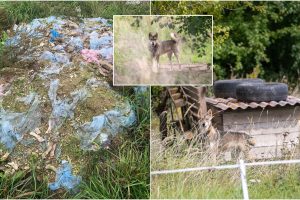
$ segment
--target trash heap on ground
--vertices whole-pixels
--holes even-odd
[[[108,146],[114,136],[125,131],[125,129],[135,124],[136,120],[135,112],[127,100],[112,88],[109,83],[112,79],[112,26],[109,20],[101,18],[84,18],[86,19],[58,17],[51,16],[47,18],[37,19],[28,24],[15,25],[12,30],[8,30],[9,38],[6,43],[6,49],[9,49],[7,58],[11,64],[0,71],[0,170],[10,175],[19,170],[25,170],[30,168],[30,162],[37,161],[37,169],[47,175],[50,181],[49,188],[55,190],[62,187],[72,191],[79,183],[81,179],[80,174],[88,160],[87,151],[95,151]]]

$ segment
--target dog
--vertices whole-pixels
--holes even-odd
[[[151,54],[152,64],[152,68],[155,73],[159,72],[158,71],[159,65],[159,59],[161,55],[166,54],[167,54],[171,65],[171,70],[173,70],[172,57],[173,53],[174,54],[177,60],[178,66],[179,64],[179,68],[181,71],[181,67],[179,63],[179,47],[178,49],[179,42],[179,38],[175,33],[171,33],[170,36],[171,36],[171,40],[159,41],[158,38],[158,33],[151,33],[150,31],[149,36],[149,50]]]
[[[218,148],[219,152],[225,152],[230,151],[231,153],[231,157],[239,159],[242,155],[241,156],[241,152],[245,158],[246,159],[251,159],[249,152],[254,145],[255,147],[255,140],[249,135],[245,132],[241,131],[237,132],[228,132],[223,135],[220,141],[219,147]]]
[[[246,132],[240,131],[235,132],[231,131],[223,133],[220,133],[217,129],[213,127],[212,123],[213,115],[211,110],[208,110],[206,114],[195,124],[196,130],[196,137],[200,138],[200,141],[204,142],[205,146],[210,150],[213,161],[216,162],[217,155],[223,152],[231,151],[232,157],[239,158],[242,152],[246,160],[249,158],[249,152],[251,148],[255,145],[254,139],[248,134]]]

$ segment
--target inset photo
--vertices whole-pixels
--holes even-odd
[[[114,85],[204,85],[211,85],[213,77],[212,69],[213,63],[213,15],[162,15],[148,16],[144,15],[124,16],[114,15],[114,65],[113,76]]]

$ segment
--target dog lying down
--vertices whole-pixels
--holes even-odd
[[[170,33],[171,40],[167,40],[161,41],[158,38],[158,33],[151,33],[150,31],[149,36],[149,50],[151,54],[152,64],[152,71],[157,74],[159,67],[159,59],[161,55],[166,54],[167,54],[170,62],[171,68],[173,71],[172,56],[174,54],[177,60],[177,62],[179,66],[179,70],[181,70],[181,67],[179,63],[179,49],[178,47],[180,38],[174,33]]]

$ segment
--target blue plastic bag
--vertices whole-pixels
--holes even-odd
[[[62,187],[69,191],[76,191],[77,187],[80,183],[82,179],[80,176],[74,176],[72,173],[72,166],[65,160],[63,160],[62,163],[56,172],[56,177],[55,182],[51,183],[49,183],[48,188],[49,186],[50,190],[54,191]]]
[[[53,43],[57,38],[61,38],[64,36],[62,34],[58,33],[55,29],[51,29],[50,32],[50,38],[49,42]]]

